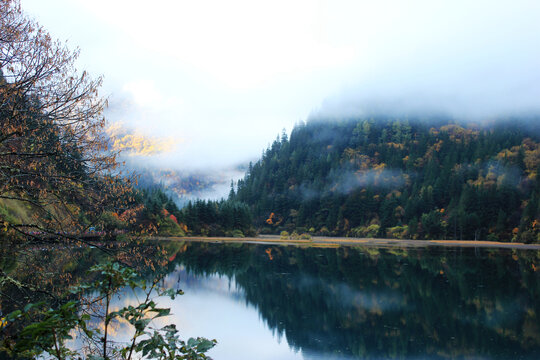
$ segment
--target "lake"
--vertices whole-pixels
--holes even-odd
[[[173,315],[165,319],[166,323],[175,322],[183,338],[202,336],[219,342],[209,353],[215,360],[246,359],[540,359],[540,250],[526,250],[453,247],[387,247],[365,246],[319,247],[236,243],[165,241],[128,246],[111,245],[125,261],[144,265],[143,275],[151,278],[156,271],[164,275],[163,286],[184,290],[185,295],[161,301],[161,305],[171,307]],[[43,276],[50,279],[50,289],[61,289],[85,276],[85,270],[92,264],[106,260],[104,253],[95,249],[79,248],[63,251],[37,247],[31,249],[25,248],[24,256],[3,255],[3,268],[19,274],[28,281]],[[116,307],[135,301],[134,295],[127,291],[115,302]],[[125,338],[130,331],[121,326],[115,330],[117,341]],[[29,264],[39,263],[41,271],[31,271],[24,275],[25,262]],[[46,275],[59,268],[69,273],[67,277]],[[5,301],[2,308],[7,310],[9,303]]]
[[[218,345],[208,353],[215,359],[449,359],[540,359],[540,273],[538,269],[539,252],[534,250],[488,249],[432,247],[421,248],[375,247],[352,247],[324,248],[252,244],[176,243],[174,254],[168,253],[170,262],[165,280],[166,286],[184,289],[185,295],[161,304],[171,307],[174,314],[167,320],[176,323],[183,336],[201,336],[217,339]],[[134,300],[124,295],[122,303]]]

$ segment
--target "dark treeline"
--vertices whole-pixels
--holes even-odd
[[[190,202],[180,211],[180,218],[183,223],[186,224],[191,234],[206,236],[230,236],[237,237],[252,236],[256,234],[252,225],[252,217],[249,208],[246,204],[231,200],[210,201],[198,200],[194,202]]]
[[[146,229],[151,233],[162,235],[184,236],[189,235],[214,236],[231,236],[235,237],[254,236],[255,231],[252,225],[253,221],[248,205],[232,200],[223,200],[218,201],[206,200],[197,200],[193,202],[189,202],[180,210],[172,198],[167,194],[164,189],[158,186],[139,189],[134,198],[135,204],[139,206],[135,220],[131,226]],[[121,217],[116,214],[111,214],[107,219],[107,224],[103,227],[114,229],[129,227],[130,225],[117,220]]]
[[[538,242],[540,214],[539,209],[540,184],[538,178],[540,159],[539,134],[532,121],[507,121],[487,125],[459,124],[441,120],[420,121],[389,119],[326,121],[313,121],[298,125],[293,130],[289,139],[285,133],[274,141],[258,162],[250,166],[245,178],[239,181],[236,193],[232,192],[230,198],[250,205],[256,226],[263,232],[296,231],[300,233],[307,231],[322,235],[395,237],[393,238],[478,239]]]

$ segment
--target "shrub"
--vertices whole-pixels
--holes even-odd
[[[390,238],[403,239],[407,237],[409,233],[407,224],[403,226],[399,226],[391,227],[386,229],[387,236]]]
[[[499,241],[499,237],[495,234],[488,234],[487,239],[487,241]]]
[[[380,226],[376,224],[371,224],[373,225],[369,225],[366,230],[366,236],[369,237],[376,237],[380,229]]]
[[[372,224],[366,227],[364,226],[354,227],[349,233],[350,236],[357,237],[376,237],[380,229],[380,225],[376,224]]]
[[[534,242],[535,238],[534,234],[532,231],[528,230],[521,233],[521,241],[526,244],[530,244]]]
[[[245,237],[242,231],[238,229],[236,229],[232,231],[232,237],[237,238],[243,238]]]
[[[183,229],[175,222],[170,218],[169,217],[165,217],[165,218],[160,219],[158,223],[158,232],[160,235],[177,236],[185,236],[185,233]]]
[[[174,323],[158,329],[149,326],[151,320],[164,317],[170,314],[170,309],[157,307],[155,297],[166,296],[172,299],[184,293],[180,290],[162,289],[158,286],[163,278],[156,278],[149,284],[132,270],[116,263],[93,266],[90,271],[100,276],[94,282],[70,289],[75,299],[64,303],[56,309],[52,309],[42,303],[26,305],[23,310],[17,310],[2,318],[5,327],[36,317],[41,320],[24,327],[14,338],[2,341],[2,350],[21,358],[92,359],[130,358],[203,360],[208,358],[205,353],[215,345],[217,341],[200,338],[191,338],[186,342],[180,339]],[[126,306],[112,312],[109,307],[112,299],[121,289],[130,289],[135,293],[141,291],[146,295],[139,304]],[[128,343],[116,343],[108,338],[113,326],[112,320],[132,324],[133,334]],[[98,326],[94,326],[88,311],[94,306],[98,299],[104,303],[104,312]],[[73,349],[67,346],[67,342],[72,338],[71,334],[77,331],[86,338],[83,342],[89,346],[84,349]],[[84,299],[88,294],[93,294],[91,299]]]
[[[330,234],[330,232],[326,226],[324,226],[319,230],[318,234],[321,236],[329,236]]]
[[[348,236],[355,237],[364,237],[366,233],[366,229],[368,229],[364,226],[360,226],[358,227],[352,228],[348,234]]]

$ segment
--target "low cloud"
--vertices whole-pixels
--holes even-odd
[[[189,201],[200,199],[219,200],[228,196],[230,189],[231,181],[236,181],[244,176],[246,169],[242,166],[236,166],[228,168],[217,169],[206,171],[183,170],[170,168],[163,169],[158,166],[153,166],[148,164],[144,165],[140,158],[134,157],[130,157],[125,161],[128,168],[133,169],[139,176],[139,185],[144,188],[150,188],[156,186],[162,186],[179,206],[183,206]]]
[[[400,188],[406,184],[407,175],[400,170],[396,169],[386,169],[375,169],[361,170],[354,172],[343,172],[335,181],[331,189],[332,191],[347,194],[359,188],[367,187],[390,188]]]
[[[348,194],[358,189],[369,187],[392,189],[398,189],[406,185],[411,175],[406,173],[399,169],[387,169],[381,166],[372,168],[354,171],[345,168],[335,169],[328,175],[325,186],[321,189],[316,188],[310,183],[304,183],[299,186],[300,195],[305,199],[312,199],[320,197],[330,193],[336,194]]]
[[[152,158],[166,167],[202,169],[225,167],[255,158],[283,127],[289,130],[299,121],[305,120],[311,111],[337,118],[368,115],[374,113],[390,116],[405,114],[446,114],[458,119],[487,120],[509,115],[540,113],[540,23],[538,19],[540,2],[536,0],[370,1],[343,0],[255,2],[237,1],[225,2],[161,1],[152,7],[141,1],[110,1],[24,0],[23,5],[56,37],[69,40],[81,48],[80,67],[104,76],[104,91],[112,94],[105,117],[143,131],[143,135],[174,136],[190,139],[165,156]],[[117,146],[143,148],[150,147],[128,137]]]

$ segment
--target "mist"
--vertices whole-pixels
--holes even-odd
[[[22,0],[22,6],[58,39],[68,39],[68,45],[81,47],[79,66],[94,75],[104,74],[103,94],[110,100],[105,116],[110,124],[120,122],[149,138],[167,143],[160,152],[139,160],[146,165],[192,172],[208,172],[214,169],[230,169],[258,158],[263,150],[284,128],[290,132],[296,123],[315,117],[333,119],[371,114],[423,116],[443,115],[462,121],[487,122],[506,117],[533,117],[540,113],[540,2],[533,0],[467,1],[435,2],[430,0],[362,2],[356,1],[251,1],[209,2],[167,1],[151,6],[142,1],[120,1]]]

